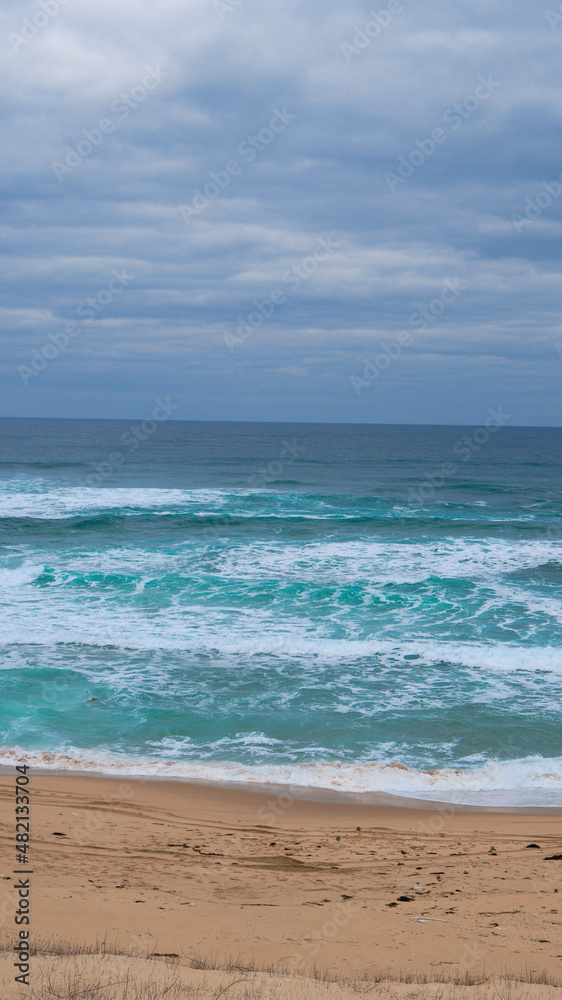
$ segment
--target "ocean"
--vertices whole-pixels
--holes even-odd
[[[493,410],[480,428],[454,427],[174,422],[164,399],[149,421],[0,420],[0,764],[24,757],[35,767],[290,785],[487,805],[562,805],[562,773],[560,683],[562,672],[562,429],[515,429]]]

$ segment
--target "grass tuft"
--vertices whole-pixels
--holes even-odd
[[[343,977],[324,967],[315,967],[308,976],[294,969],[271,964],[242,961],[240,956],[220,959],[212,955],[155,956],[142,947],[124,947],[104,939],[89,947],[73,942],[58,941],[52,937],[34,941],[31,987],[25,994],[27,1000],[342,1000],[344,996],[384,1000],[553,1000],[562,982],[544,970],[530,969],[496,978],[463,970],[440,971],[427,975],[397,970],[369,970],[353,976]],[[0,973],[4,973],[4,985],[13,982],[13,939],[6,937],[0,940]]]

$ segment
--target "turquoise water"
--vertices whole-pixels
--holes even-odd
[[[201,423],[2,420],[0,426],[1,761],[10,762],[22,749],[35,764],[142,774],[172,774],[195,778],[270,781],[357,791],[381,791],[465,801],[562,804],[561,710],[562,431],[553,429],[494,429]]]

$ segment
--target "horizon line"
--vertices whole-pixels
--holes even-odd
[[[262,420],[240,419],[186,418],[182,419],[168,419],[162,423],[171,424],[222,424],[277,425],[351,427],[415,427],[436,428],[479,427],[480,423],[424,423],[374,422],[299,420]],[[0,416],[0,421],[10,421],[99,422],[127,423],[134,420],[147,420],[146,415],[125,417],[63,417],[41,416]],[[562,425],[540,424],[533,424],[525,425],[511,424],[497,429],[504,430],[562,430]]]

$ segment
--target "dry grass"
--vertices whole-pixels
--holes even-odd
[[[144,1000],[158,1000],[163,997],[173,1000],[197,995],[189,992],[179,983],[177,975],[170,977],[162,975],[162,970],[155,967],[145,975],[138,976],[132,966],[124,970],[123,978],[114,980],[103,966],[103,960],[86,965],[76,958],[49,968],[41,969],[38,986],[32,984],[29,993],[30,1000],[114,1000],[128,1000],[132,997],[140,997]]]
[[[5,988],[13,984],[13,940],[0,940],[0,972],[4,973],[2,998],[24,996],[29,1000],[165,1000],[284,1000],[340,1000],[361,995],[389,1000],[555,1000],[559,1000],[561,983],[539,970],[530,969],[521,974],[492,978],[463,971],[435,972],[431,977],[395,970],[370,971],[353,977],[343,978],[328,970],[316,967],[308,978],[290,969],[248,963],[232,957],[222,961],[200,955],[171,957],[150,955],[146,950],[119,947],[104,940],[91,947],[51,939],[35,940],[32,952],[32,981],[29,989],[5,993]]]

